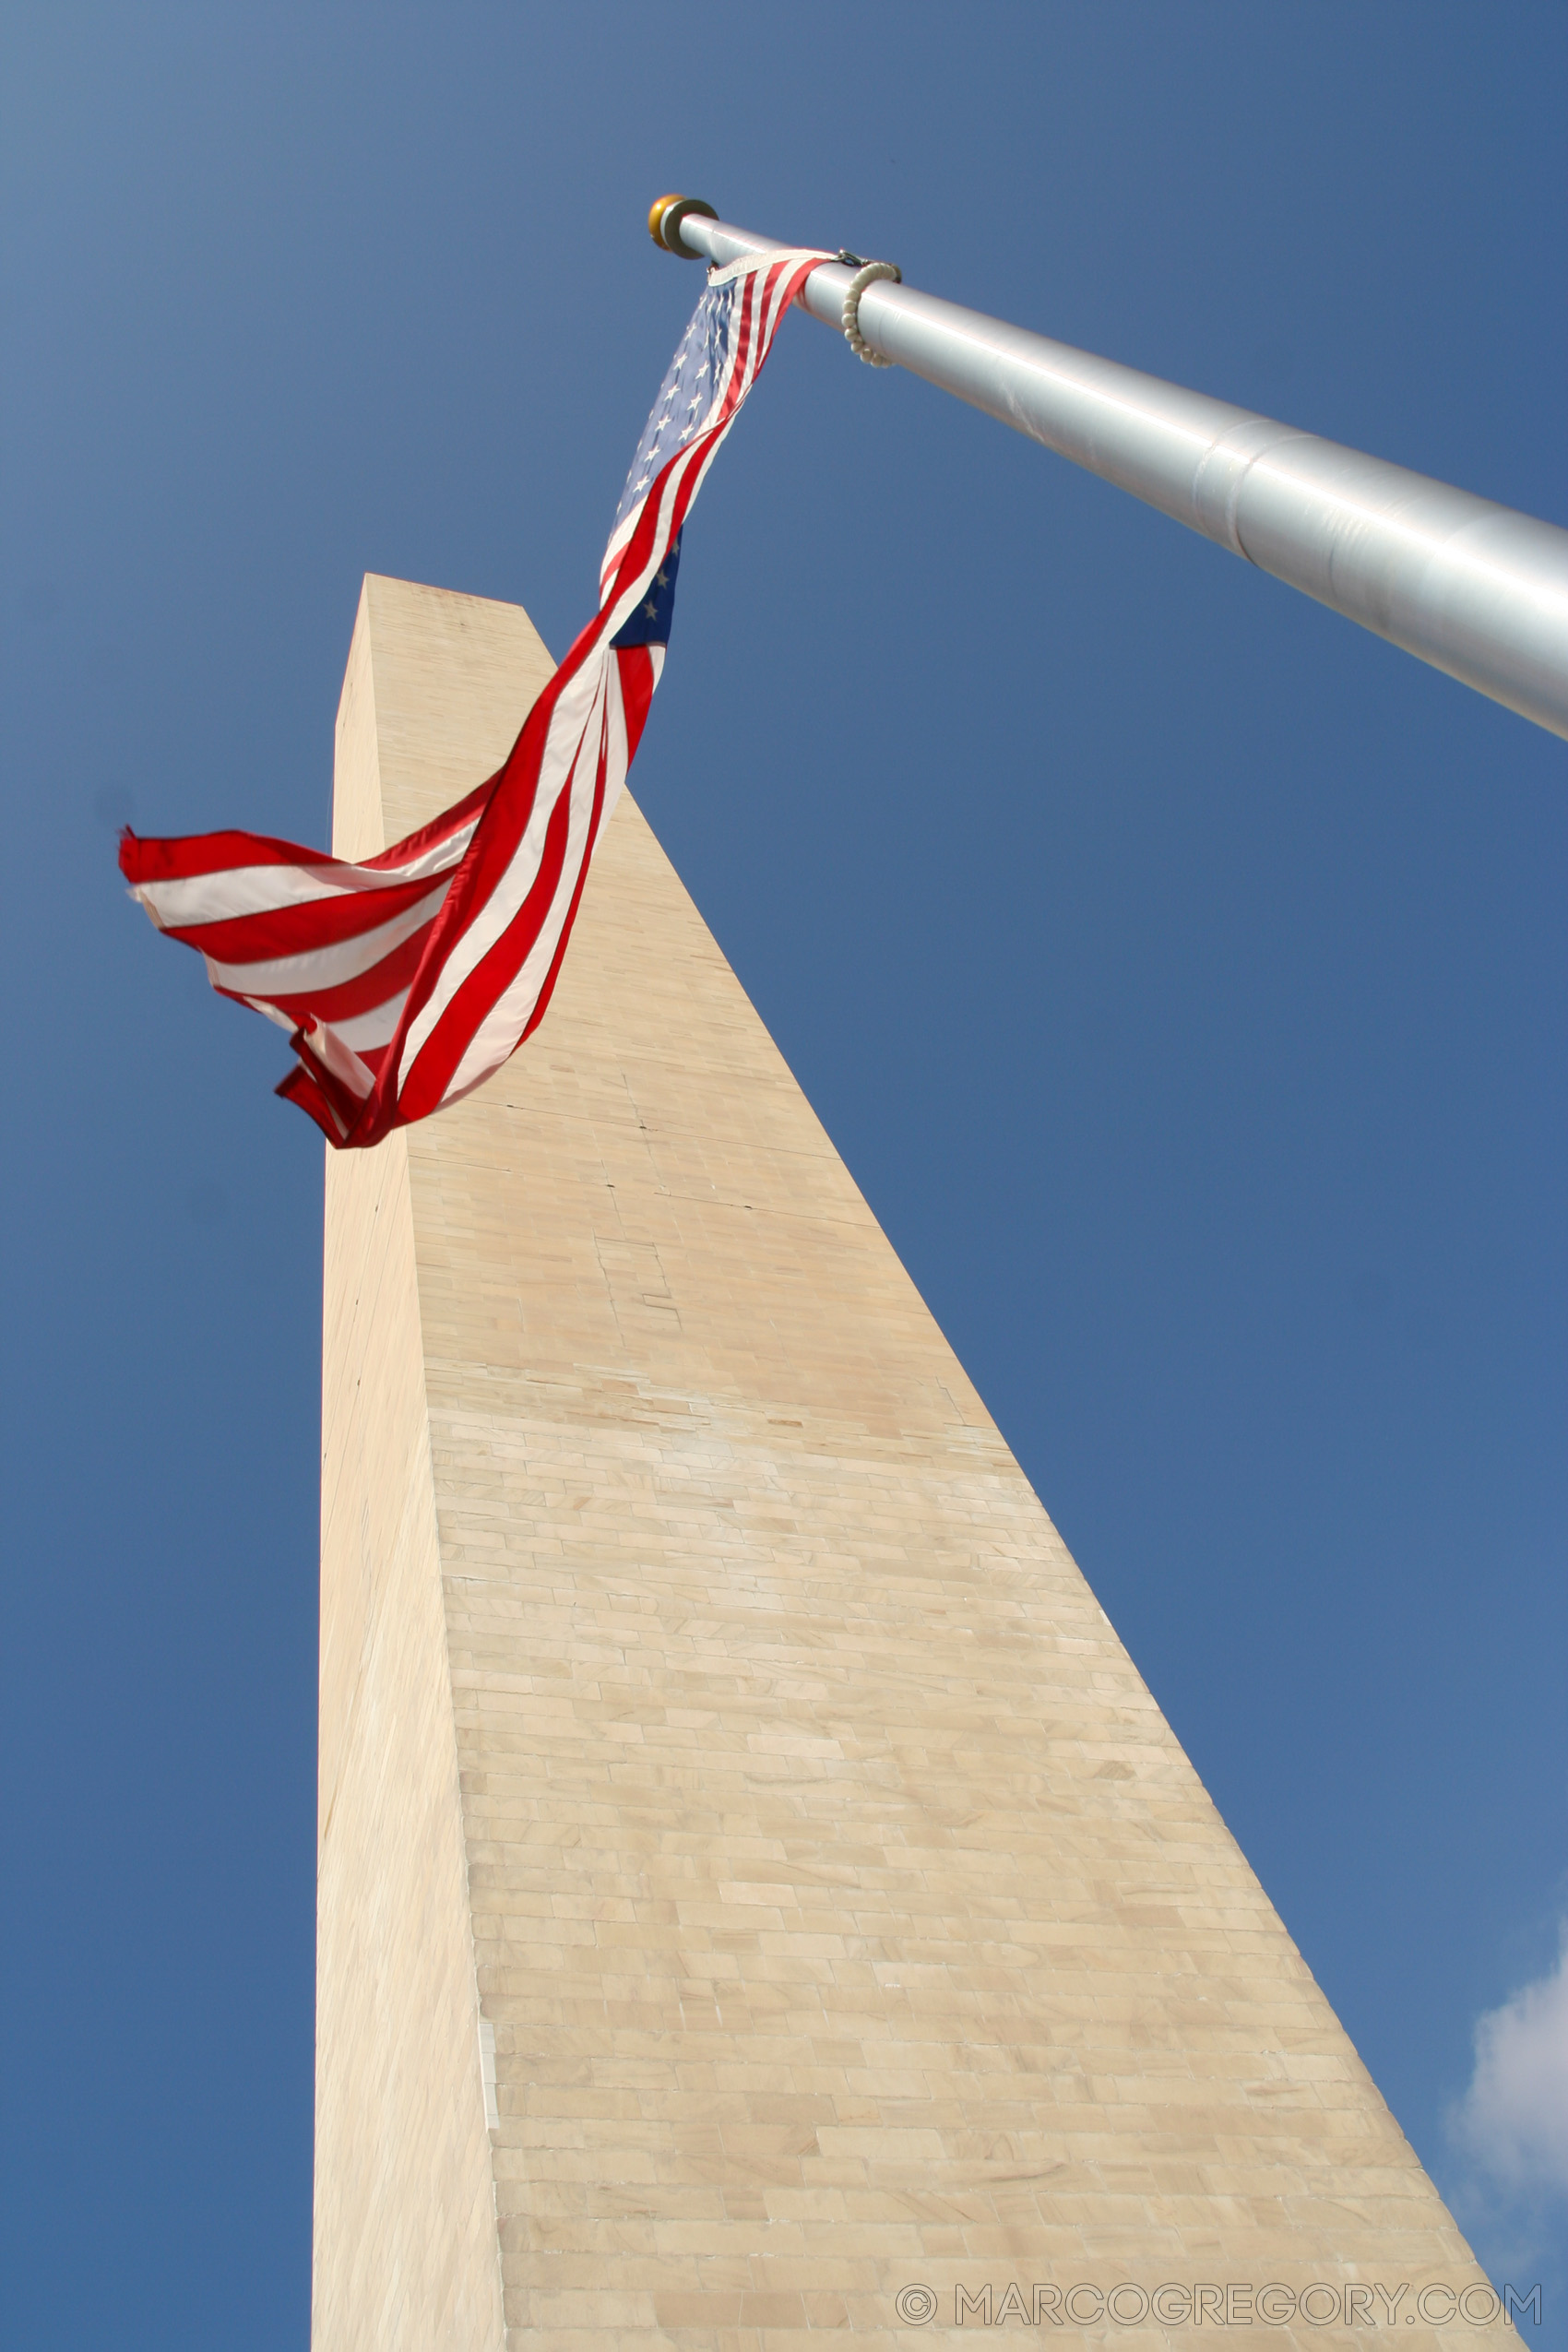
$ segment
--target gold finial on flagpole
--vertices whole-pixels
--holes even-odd
[[[651,239],[663,249],[683,258],[703,258],[681,239],[681,221],[693,213],[713,220],[718,217],[713,208],[704,200],[671,194],[663,196],[655,201],[648,215],[648,229]]]

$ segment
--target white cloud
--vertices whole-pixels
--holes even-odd
[[[1566,1926],[1557,1967],[1479,2020],[1475,2034],[1476,2061],[1472,2083],[1453,2118],[1455,2135],[1476,2161],[1500,2183],[1518,2192],[1568,2193],[1568,1930]]]

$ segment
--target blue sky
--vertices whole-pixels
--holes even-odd
[[[14,2342],[159,2347],[304,2346],[309,2323],[320,1140],[270,1093],[287,1049],[212,996],[121,895],[113,835],[236,825],[324,839],[336,695],[364,569],[523,601],[557,653],[581,625],[628,457],[698,284],[643,232],[651,196],[685,187],[764,232],[892,256],[912,282],[1566,522],[1568,19],[1558,6],[869,6],[683,10],[15,0],[0,30],[0,624],[10,888],[0,954],[12,1030],[0,1188],[6,1507],[4,2267]],[[1421,2156],[1498,2275],[1547,2281],[1550,2341],[1568,2306],[1568,2150],[1545,2086],[1568,2041],[1564,1705],[1564,746],[904,374],[858,368],[835,337],[792,319],[688,529],[671,655],[633,787]]]

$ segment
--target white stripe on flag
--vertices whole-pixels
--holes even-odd
[[[382,870],[343,863],[307,865],[267,863],[231,868],[209,873],[134,885],[130,895],[141,901],[161,929],[185,928],[373,890],[392,888],[445,872],[460,861],[478,819],[402,867]]]
[[[236,964],[221,964],[209,956],[204,958],[213,986],[247,994],[287,995],[339,985],[365,972],[429,921],[444,901],[451,879],[445,878],[432,891],[390,921],[346,940],[289,956]]]
[[[516,918],[538,876],[550,820],[603,689],[602,662],[589,662],[570,680],[552,710],[534,801],[525,833],[488,899],[470,918],[445,957],[435,987],[409,1028],[399,1063],[397,1084],[400,1092],[418,1055],[462,985]]]
[[[607,682],[605,700],[587,733],[572,780],[567,842],[560,878],[544,921],[514,980],[491,1008],[470,1039],[442,1098],[448,1102],[468,1092],[508,1057],[532,1013],[556,952],[587,853],[600,751],[611,749],[605,739],[612,733]],[[617,793],[625,778],[624,713],[616,712],[622,760]],[[618,677],[618,667],[612,654],[606,667]]]

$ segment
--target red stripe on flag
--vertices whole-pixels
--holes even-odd
[[[553,903],[565,863],[577,773],[584,748],[581,744],[551,813],[538,873],[517,912],[460,986],[402,1078],[399,1123],[425,1115],[441,1102],[468,1046],[488,1013],[516,978],[539,938]],[[601,797],[603,755],[601,730],[596,805]],[[582,865],[591,854],[593,833],[591,824]]]
[[[440,885],[441,876],[426,877],[405,884],[196,924],[166,927],[165,935],[195,947],[222,965],[258,962],[341,944],[392,921]]]
[[[309,1018],[333,1026],[367,1013],[410,987],[425,949],[429,929],[427,925],[361,975],[334,986],[299,989],[283,993],[225,988],[219,992],[239,998],[253,993],[300,1025]]]

